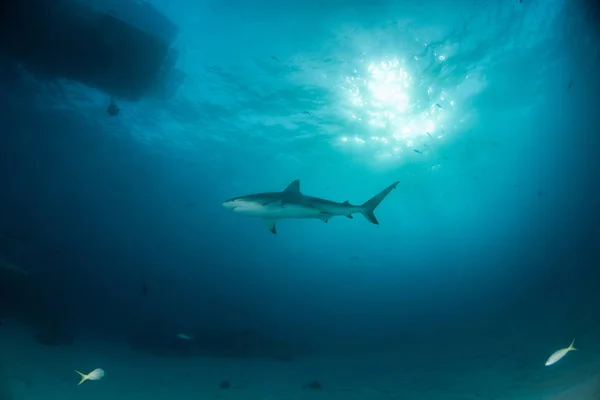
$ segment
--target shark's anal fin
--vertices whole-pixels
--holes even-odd
[[[353,219],[353,216],[350,214],[349,213],[346,217],[350,219]]]
[[[300,183],[298,179],[296,180],[295,180],[288,185],[284,191],[284,192],[292,194],[300,194]]]
[[[276,228],[276,224],[277,220],[271,219],[263,219],[264,221],[271,233],[275,234],[277,233]]]

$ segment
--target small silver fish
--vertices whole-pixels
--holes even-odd
[[[558,350],[551,355],[548,359],[545,364],[545,366],[549,366],[554,364],[560,360],[570,351],[577,350],[574,346],[574,342],[575,338],[573,340],[569,347]]]
[[[24,269],[17,265],[12,264],[3,260],[0,260],[0,268],[5,269],[12,272],[23,275],[27,275],[28,271]]]
[[[192,340],[192,337],[184,333],[178,333],[177,336],[179,339],[186,340]]]
[[[104,370],[100,368],[98,368],[88,374],[85,374],[81,372],[76,370],[75,372],[81,376],[81,381],[77,384],[80,385],[87,380],[91,380],[95,381],[99,380],[103,378],[105,374]]]

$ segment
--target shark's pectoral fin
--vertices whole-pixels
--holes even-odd
[[[321,213],[318,218],[323,221],[323,222],[328,223],[329,219],[330,219],[335,215],[328,213]]]
[[[276,224],[277,220],[271,219],[264,219],[264,221],[271,233],[275,234],[277,233],[276,228]]]

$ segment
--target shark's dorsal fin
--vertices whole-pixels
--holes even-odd
[[[344,205],[350,205],[349,201],[347,200],[342,203]]]
[[[288,185],[284,191],[285,192],[289,193],[300,194],[300,182],[297,178],[297,180],[295,180]]]

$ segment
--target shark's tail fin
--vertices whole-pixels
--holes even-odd
[[[374,210],[389,193],[394,189],[395,189],[399,182],[395,182],[366,202],[361,205],[361,212],[364,217],[370,222],[378,225],[379,223],[374,214]]]

